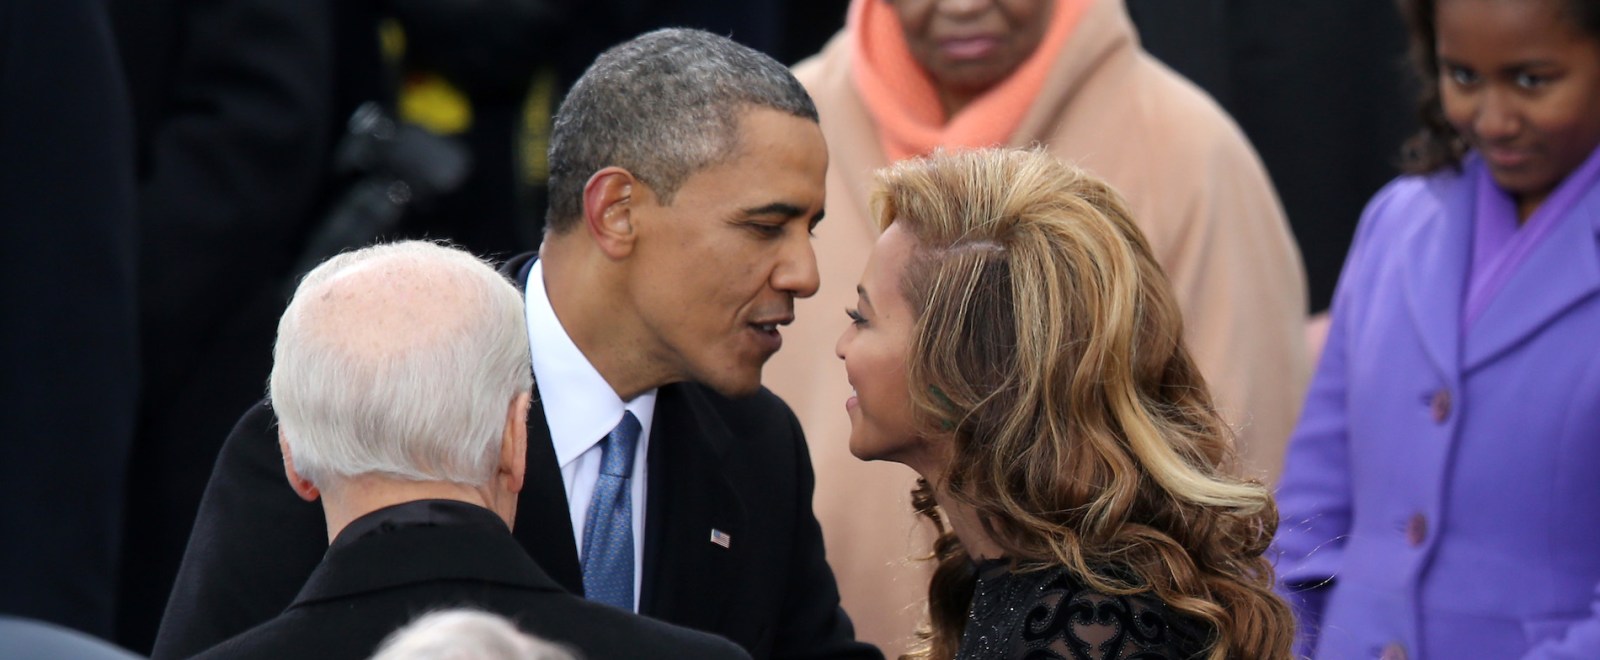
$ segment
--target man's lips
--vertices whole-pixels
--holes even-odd
[[[775,352],[782,347],[782,337],[778,328],[792,323],[794,316],[785,316],[783,317],[772,317],[752,322],[748,324],[761,347],[768,352]]]
[[[778,327],[782,326],[786,326],[792,323],[794,319],[793,314],[787,315],[763,317],[748,323],[749,326],[763,332],[777,332]]]

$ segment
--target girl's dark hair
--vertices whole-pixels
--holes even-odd
[[[1407,173],[1424,174],[1458,166],[1467,149],[1464,140],[1446,120],[1442,106],[1439,81],[1440,75],[1437,51],[1436,8],[1439,0],[1399,0],[1399,6],[1409,31],[1409,56],[1420,85],[1418,112],[1421,129],[1404,143],[1401,155],[1402,167]],[[1558,0],[1562,4],[1561,13],[1575,27],[1592,38],[1600,39],[1600,0]]]

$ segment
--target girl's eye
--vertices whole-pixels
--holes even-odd
[[[865,318],[860,314],[858,310],[846,308],[845,312],[850,319],[853,325],[858,326],[864,325],[866,322]]]
[[[1532,89],[1540,87],[1549,82],[1549,78],[1540,75],[1527,73],[1518,73],[1515,78],[1515,84],[1519,87],[1527,89]]]
[[[1457,85],[1468,86],[1476,83],[1478,79],[1476,74],[1468,69],[1457,67],[1449,67],[1446,73],[1450,80]]]

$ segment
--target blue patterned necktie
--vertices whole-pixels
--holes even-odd
[[[630,484],[636,444],[641,430],[640,421],[630,412],[625,412],[623,418],[604,440],[600,472],[587,513],[583,543],[582,567],[584,591],[587,599],[630,611],[634,610],[634,546]]]

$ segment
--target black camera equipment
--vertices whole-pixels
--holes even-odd
[[[286,292],[291,295],[300,278],[321,262],[349,248],[365,245],[396,227],[407,208],[457,189],[472,168],[467,149],[451,138],[439,136],[417,126],[395,121],[379,103],[369,102],[358,107],[348,121],[348,130],[334,151],[334,170],[338,175],[357,178],[337,200],[309,238],[294,267]]]

